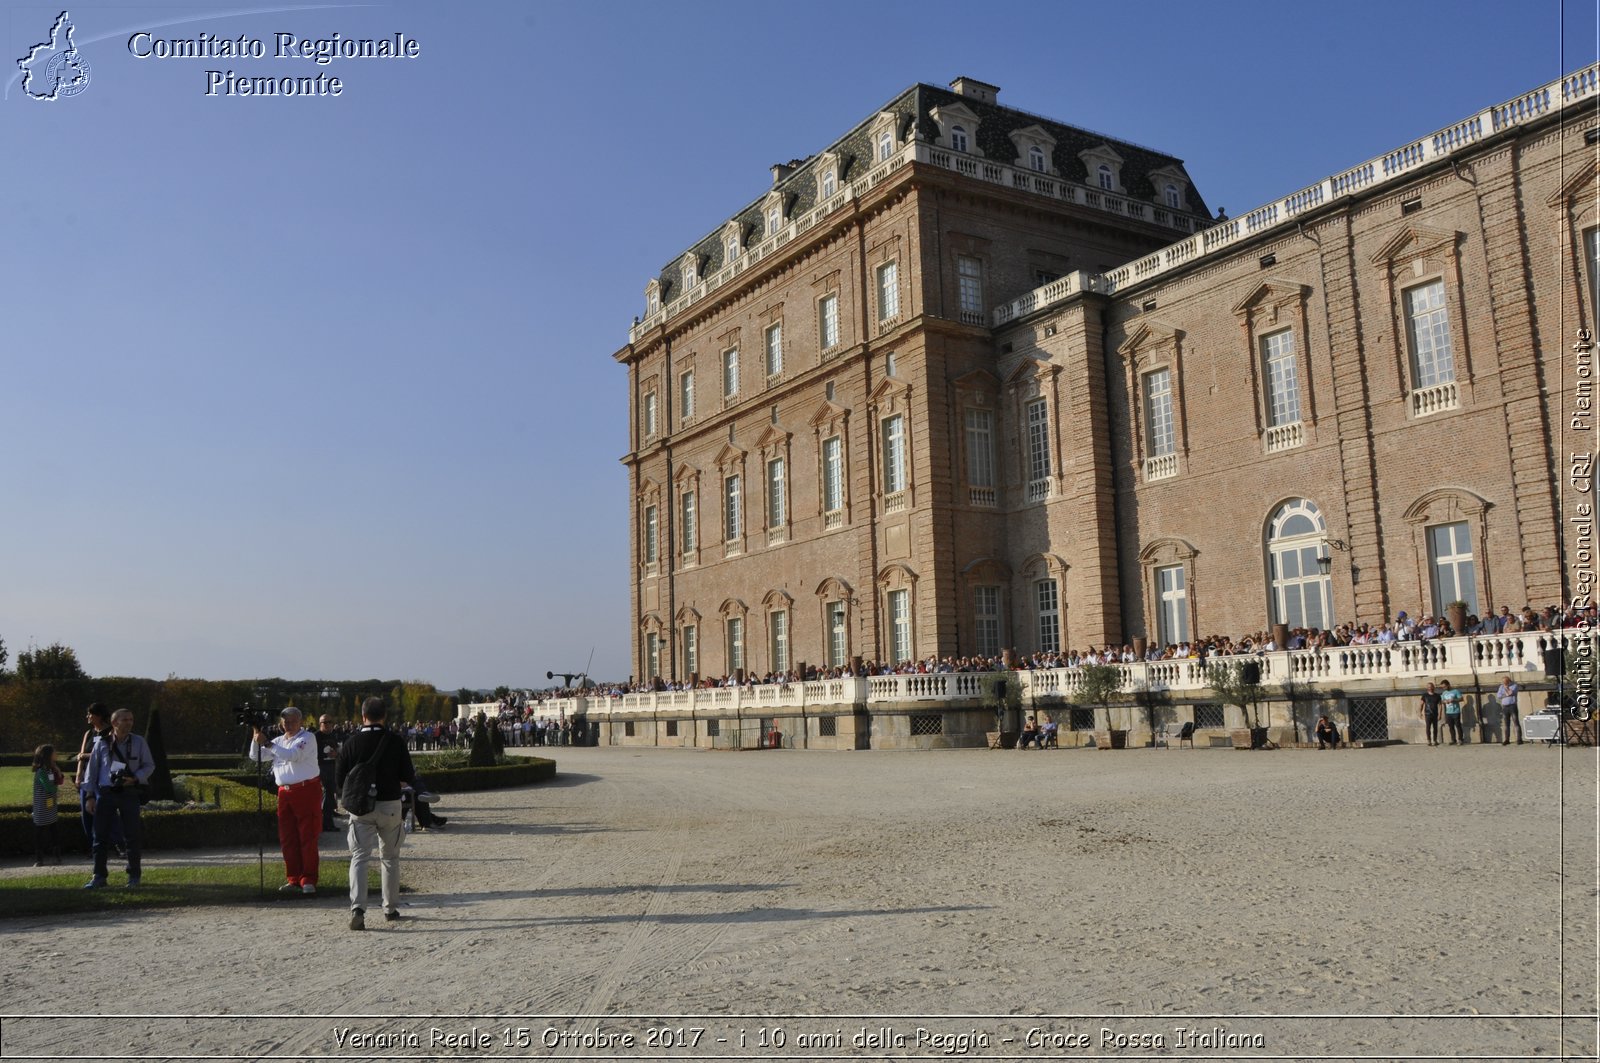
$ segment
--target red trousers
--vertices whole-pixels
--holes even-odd
[[[322,793],[320,779],[315,779],[289,787],[280,787],[278,791],[278,821],[280,842],[286,870],[286,882],[316,885],[318,880]]]

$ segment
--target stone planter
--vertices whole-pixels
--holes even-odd
[[[1126,749],[1128,730],[1101,730],[1093,732],[1097,750],[1116,749]]]
[[[1456,635],[1466,635],[1466,618],[1467,612],[1464,604],[1451,603],[1446,606],[1446,613],[1448,620]]]

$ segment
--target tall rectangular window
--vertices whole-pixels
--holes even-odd
[[[657,508],[654,504],[646,507],[644,523],[645,541],[644,545],[645,561],[647,565],[655,565],[658,559],[658,529]]]
[[[694,374],[691,369],[681,374],[680,379],[680,419],[685,423],[694,417],[694,402],[695,398],[694,385]]]
[[[735,542],[740,539],[742,528],[741,505],[741,477],[736,474],[725,478],[724,507],[725,524],[724,535],[724,542]]]
[[[1047,402],[1043,397],[1029,402],[1026,407],[1027,437],[1030,481],[1044,480],[1050,476],[1050,446]]]
[[[739,373],[738,352],[737,348],[731,348],[723,352],[723,378],[724,398],[728,399],[737,396],[739,389]]]
[[[1451,331],[1445,300],[1444,282],[1439,280],[1405,291],[1406,318],[1411,350],[1414,389],[1421,390],[1455,380]]]
[[[1000,644],[999,587],[979,586],[974,588],[974,599],[976,650],[980,656],[998,656]]]
[[[1292,424],[1301,421],[1298,390],[1297,367],[1292,330],[1286,329],[1263,337],[1262,342],[1269,425],[1275,427]]]
[[[1175,453],[1175,437],[1170,368],[1161,368],[1145,375],[1145,393],[1147,448],[1149,457],[1161,457]]]
[[[888,592],[891,645],[891,663],[897,663],[911,659],[911,620],[909,610],[909,590],[899,589]]]
[[[654,631],[646,634],[646,677],[653,678],[660,675],[660,637]]]
[[[728,672],[731,674],[745,667],[744,656],[743,617],[729,617],[727,621],[727,648]]]
[[[1060,648],[1060,623],[1059,594],[1057,581],[1053,579],[1046,579],[1036,582],[1036,594],[1038,625],[1038,644],[1040,652],[1057,652]]]
[[[789,667],[788,611],[776,611],[769,614],[771,638],[771,670],[777,672],[787,672]]]
[[[994,487],[993,415],[991,411],[968,408],[966,412],[967,475],[969,485],[976,487]]]
[[[1466,603],[1467,612],[1474,613],[1478,610],[1475,573],[1468,523],[1463,521],[1426,528],[1432,576],[1433,608],[1435,615],[1443,614],[1448,604],[1458,600]]]
[[[1591,322],[1600,320],[1600,227],[1586,231],[1584,238],[1587,260],[1589,291],[1591,299]]]
[[[781,374],[783,370],[782,329],[781,323],[774,323],[765,330],[765,371],[768,378],[775,377]]]
[[[1156,569],[1158,621],[1158,637],[1163,645],[1170,645],[1188,641],[1189,635],[1185,572],[1181,564]]]
[[[644,435],[647,440],[657,435],[657,393],[651,390],[644,395]]]
[[[769,529],[782,528],[786,522],[785,475],[785,461],[781,458],[775,458],[767,463],[767,524]]]
[[[819,303],[819,328],[820,346],[824,351],[839,345],[838,295],[829,295],[822,298]]]
[[[958,256],[957,263],[959,305],[964,321],[970,315],[981,320],[984,311],[982,265],[979,259],[968,256]]]
[[[843,667],[847,662],[848,642],[846,620],[846,608],[844,603],[836,601],[828,603],[827,610],[828,634],[828,654],[830,667]]]
[[[681,550],[684,555],[692,555],[697,550],[696,497],[692,491],[685,491],[680,498],[680,530]]]
[[[697,674],[698,670],[697,626],[691,625],[682,628],[683,663],[684,677]]]
[[[899,312],[898,270],[896,261],[881,265],[877,271],[878,287],[879,320],[884,321],[897,317]]]
[[[903,415],[897,414],[882,420],[883,446],[883,488],[885,495],[903,491],[906,485],[906,460]]]
[[[842,439],[836,435],[823,441],[822,448],[822,472],[823,506],[825,512],[832,513],[842,510],[843,498]]]

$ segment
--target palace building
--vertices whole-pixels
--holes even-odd
[[[1387,151],[1236,218],[1216,217],[1180,158],[1006,106],[997,87],[968,78],[908,88],[808,159],[773,166],[771,186],[667,262],[645,287],[645,311],[614,358],[628,369],[633,673],[640,679],[779,672],[849,663],[1183,642],[1194,636],[1385,621],[1403,610],[1440,614],[1459,601],[1472,613],[1573,600],[1592,584],[1592,536],[1579,519],[1593,496],[1580,457],[1594,453],[1587,337],[1596,319],[1598,69],[1591,67]]]

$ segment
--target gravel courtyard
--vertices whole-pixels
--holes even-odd
[[[1329,752],[1220,750],[859,752],[555,749],[559,779],[542,787],[450,797],[447,829],[411,836],[403,855],[407,920],[349,932],[341,882],[305,902],[5,922],[0,1057],[217,1055],[221,1058],[805,1058],[1249,1055],[1260,1057],[1527,1056],[1596,1051],[1596,751],[1474,745]],[[124,1018],[32,1019],[94,1011]],[[178,858],[155,854],[146,880]]]

